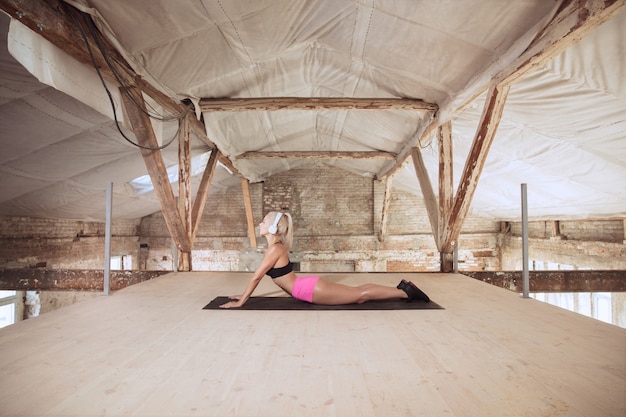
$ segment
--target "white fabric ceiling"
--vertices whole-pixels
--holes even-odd
[[[441,116],[452,118],[455,184],[460,177],[482,109],[483,96],[460,109],[460,104],[521,53],[552,16],[561,1],[529,0],[511,2],[498,0],[446,1],[236,1],[77,0],[68,2],[90,13],[139,74],[172,97],[180,99],[263,97],[386,97],[418,98],[439,104]],[[531,219],[562,219],[626,217],[626,17],[623,11],[573,47],[513,85],[471,208],[472,213],[499,220],[519,219],[520,183],[527,183]],[[0,214],[103,220],[106,181],[115,182],[114,213],[117,218],[137,218],[160,210],[154,195],[129,182],[147,173],[138,149],[123,140],[110,117],[111,112],[99,81],[74,69],[57,53],[40,52],[38,42],[25,40],[24,29],[13,23],[9,39],[11,52],[47,86],[29,74],[7,52],[8,17],[2,16],[2,49],[0,193]],[[205,112],[203,116],[209,137],[248,180],[260,181],[275,173],[309,164],[307,160],[236,159],[247,151],[353,151],[376,150],[398,153],[431,121],[426,113],[401,110],[283,110],[271,112]],[[374,178],[390,166],[390,160],[328,160],[326,164]],[[406,164],[394,177],[394,186],[421,195],[412,163]],[[435,189],[438,169],[437,148],[436,140],[421,149]],[[219,168],[213,183],[213,188],[238,183],[238,179]],[[175,144],[163,151],[167,166],[176,166],[177,150]],[[167,124],[162,131],[163,141],[172,136],[177,127]],[[206,152],[206,145],[194,143],[194,156]]]

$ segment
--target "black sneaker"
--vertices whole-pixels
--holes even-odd
[[[402,279],[400,283],[397,285],[397,289],[398,289],[402,290],[406,292],[406,290],[405,289],[408,284],[408,282],[406,280]]]
[[[421,290],[413,283],[409,281],[402,280],[396,288],[403,290],[408,296],[407,303],[414,300],[418,300],[426,302],[430,302],[430,298]]]

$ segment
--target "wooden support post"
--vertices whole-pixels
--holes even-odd
[[[454,272],[454,247],[455,249],[454,245],[452,248],[452,252],[440,252],[440,272],[451,273],[449,272]]]
[[[453,201],[453,152],[451,126],[451,122],[447,122],[438,127],[439,169],[439,220],[436,238],[438,248],[445,248],[444,242],[444,238],[452,207]],[[440,272],[452,272],[454,264],[453,250],[448,252],[441,252],[440,261]]]
[[[551,223],[551,234],[550,239],[553,240],[562,240],[562,236],[560,232],[560,222],[557,220],[549,222]]]
[[[179,121],[180,125],[180,131],[178,143],[178,158],[179,164],[178,187],[178,210],[188,239],[190,243],[189,251],[178,250],[178,271],[187,272],[192,270],[192,263],[191,250],[193,246],[192,235],[192,219],[191,186],[191,156],[190,133],[190,127],[187,116]]]
[[[383,203],[380,229],[378,238],[380,242],[384,242],[387,234],[387,227],[389,212],[389,208],[391,199],[392,177],[385,177],[384,182],[385,189],[384,190]]]
[[[244,203],[246,215],[246,219],[250,244],[250,247],[255,248],[257,245],[255,229],[252,211],[252,207],[249,189],[249,183],[247,179],[243,178],[242,177],[241,181]]]

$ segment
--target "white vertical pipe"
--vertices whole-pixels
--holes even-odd
[[[110,289],[110,275],[111,253],[111,235],[112,201],[112,189],[113,185],[111,181],[107,183],[106,200],[106,218],[105,223],[104,264],[104,295],[109,295]]]
[[[523,272],[522,276],[523,286],[523,291],[522,298],[529,298],[529,269],[528,242],[528,220],[527,197],[527,184],[522,182],[521,187],[522,220],[522,252]]]

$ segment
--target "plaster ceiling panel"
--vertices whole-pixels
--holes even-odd
[[[176,40],[190,36],[198,31],[214,25],[209,20],[203,4],[199,1],[182,0],[174,2],[166,0],[134,0],[132,2],[124,1],[98,0],[76,0],[69,3],[81,3],[97,9],[97,13],[105,19],[108,27],[119,39],[123,39],[127,50],[133,53],[163,45]],[[137,30],[139,23],[142,30]]]
[[[189,1],[139,0],[135,1],[71,0],[95,9],[101,26],[120,45],[139,73],[177,98],[279,96],[314,97],[413,97],[441,104],[440,117],[452,116],[455,185],[460,177],[482,110],[482,97],[459,112],[456,108],[482,83],[520,54],[562,1],[525,0],[508,3],[496,0],[383,1]],[[592,216],[626,215],[626,198],[623,184],[626,155],[625,122],[626,13],[622,12],[573,47],[513,86],[470,210],[494,218],[518,217],[519,183],[527,182],[534,217],[560,215],[565,218]],[[137,196],[127,182],[147,173],[139,151],[126,144],[97,113],[36,82],[3,51],[0,66],[3,70],[0,96],[0,137],[3,146],[0,161],[2,200],[0,211],[31,215],[101,218],[105,182],[113,180],[119,216],[140,216],[160,210],[152,192]],[[378,149],[397,153],[430,120],[422,113],[323,110],[310,112],[303,111],[203,113],[208,135],[225,155],[235,156],[247,151],[350,150]],[[393,162],[386,160],[233,160],[236,167],[253,182],[275,173],[307,166],[334,166],[367,176]],[[393,179],[394,185],[421,195],[411,161]],[[437,145],[435,140],[421,150],[435,189],[438,169]],[[176,145],[162,151],[166,165],[173,168],[178,161]],[[193,141],[194,155],[206,151],[206,145]],[[235,178],[215,175],[212,187]],[[170,137],[171,127],[162,131],[163,140]],[[3,14],[3,29],[9,21]]]
[[[353,23],[358,11],[358,5],[353,2],[326,0],[315,2],[300,0],[279,0],[281,1],[243,2],[205,2],[211,17],[220,27],[232,48],[240,50],[240,58],[242,62],[263,62],[279,56],[292,49],[301,50],[303,45],[320,44],[341,53],[350,54],[349,44],[345,41],[352,38]]]
[[[17,160],[6,162],[7,167],[28,172],[31,177],[49,180],[62,180],[83,173],[114,160],[124,157],[131,153],[137,153],[136,149],[129,146],[121,145],[110,140],[108,136],[102,132],[89,130],[80,133],[74,136],[23,156]]]
[[[7,202],[24,194],[41,189],[47,186],[48,182],[40,180],[42,178],[35,178],[26,173],[8,168],[6,166],[0,165],[0,207],[2,203]],[[7,214],[2,212],[2,209],[0,208],[0,214]]]
[[[225,42],[218,28],[211,27],[183,39],[176,39],[152,49],[146,49],[134,54],[134,59],[141,64],[140,73],[144,73],[157,80],[175,94],[182,97],[191,97],[190,90],[199,90],[209,97],[216,96],[203,91],[202,88],[208,83],[214,83],[231,78],[236,82],[241,83],[242,66],[239,60]]]
[[[0,164],[14,159],[62,140],[73,135],[79,134],[82,129],[60,115],[58,111],[60,108],[33,95],[6,103],[0,107],[0,134],[4,139],[2,154],[0,156]]]

